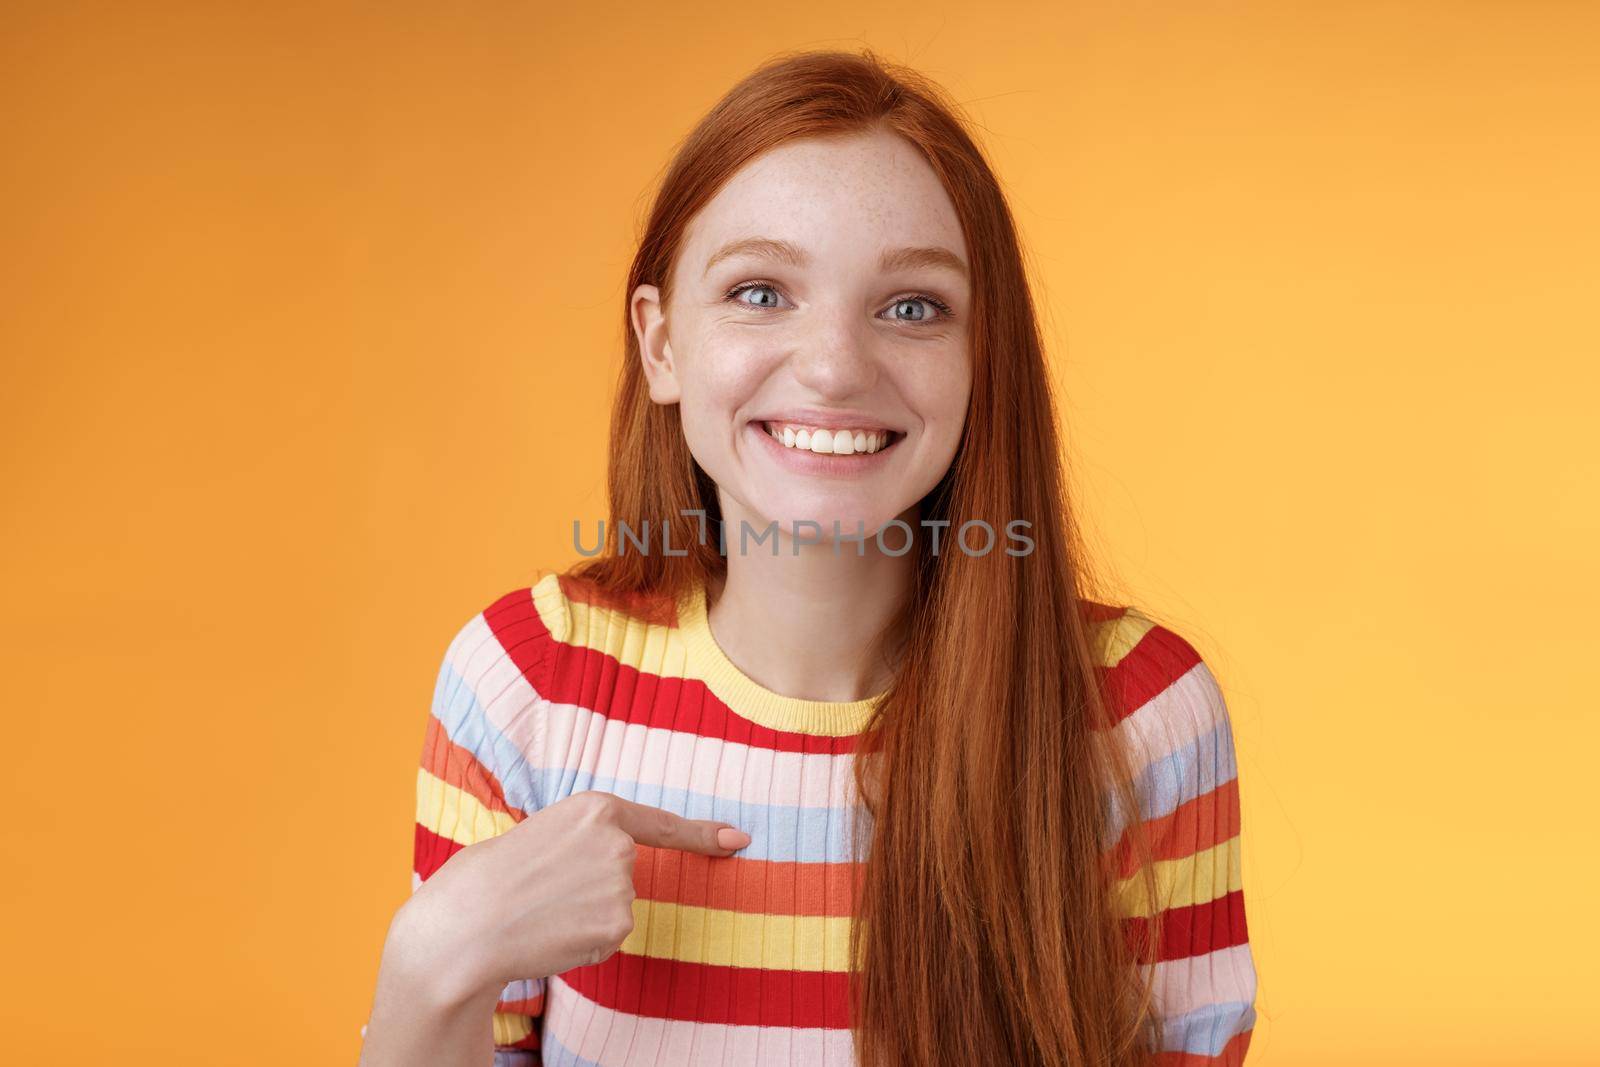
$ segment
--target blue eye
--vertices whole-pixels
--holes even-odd
[[[764,301],[753,303],[740,299],[745,292],[763,292],[775,295],[776,291],[772,285],[756,282],[750,282],[736,286],[727,293],[728,298],[753,307],[768,307],[775,306],[775,300],[771,302]]]
[[[896,311],[908,307],[915,309],[915,317],[903,317],[897,313],[891,316],[893,320],[904,324],[915,325],[926,324],[952,317],[952,309],[944,302],[924,292],[898,298],[890,307]],[[778,289],[774,284],[762,281],[747,281],[734,286],[725,293],[725,299],[750,308],[768,309],[778,307]],[[765,298],[754,301],[743,300],[744,293],[768,294]],[[927,305],[935,310],[930,312],[923,309],[920,305]]]
[[[912,319],[901,318],[900,321],[920,322],[929,320],[941,314],[949,314],[949,308],[931,297],[921,296],[901,298],[892,306],[897,310],[906,307],[916,308],[920,313],[921,309],[919,305],[925,304],[935,308],[935,312],[929,312]]]

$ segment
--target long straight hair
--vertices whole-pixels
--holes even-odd
[[[1097,665],[1091,627],[1108,613],[1091,595],[1080,533],[1066,502],[1055,406],[1019,238],[1000,185],[948,94],[918,73],[867,52],[787,52],[753,71],[717,102],[681,144],[662,179],[630,270],[627,292],[651,283],[669,300],[673,265],[690,221],[741,166],[790,139],[889,130],[916,146],[942,181],[964,228],[973,286],[969,344],[973,382],[962,440],[948,472],[922,502],[922,518],[949,521],[951,535],[974,519],[999,532],[1015,519],[1027,520],[1032,553],[927,551],[917,537],[915,581],[895,620],[897,674],[857,746],[859,884],[850,938],[853,1035],[861,1067],[986,1063],[1128,1067],[1152,1062],[1161,1037],[1151,1003],[1152,926],[1120,917],[1114,902],[1116,882],[1130,870],[1141,871],[1145,900],[1157,899],[1150,846],[1140,822],[1127,752],[1113,740],[1117,716]],[[675,406],[650,401],[625,301],[625,355],[613,410],[609,462],[610,527],[600,553],[569,572],[623,602],[654,603],[727,572],[717,539],[673,538],[684,554],[626,549],[617,524],[648,532],[699,509],[711,524],[722,522],[714,486],[689,453]],[[1111,805],[1135,814],[1108,848]]]

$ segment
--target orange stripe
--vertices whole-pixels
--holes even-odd
[[[502,1000],[497,1003],[494,1009],[498,1013],[513,1014],[538,1015],[542,1012],[545,998],[542,993],[532,997],[512,1000]]]
[[[1239,1067],[1243,1062],[1250,1043],[1253,1030],[1245,1030],[1233,1036],[1217,1056],[1213,1057],[1202,1054],[1177,1051],[1163,1051],[1158,1058],[1159,1067]]]
[[[788,861],[763,861],[738,857],[716,857],[639,844],[637,848],[634,878],[636,896],[643,899],[746,913],[803,916],[850,917],[864,871],[863,863],[807,863]]]
[[[487,809],[508,814],[520,819],[524,814],[506,803],[499,781],[476,757],[471,751],[451,740],[441,722],[435,717],[430,716],[427,723],[421,764],[423,768],[445,783],[469,794]]]
[[[1186,801],[1168,815],[1144,821],[1145,827],[1157,860],[1180,859],[1226,841],[1240,833],[1240,806],[1237,778],[1233,778],[1212,790]],[[1131,875],[1137,866],[1129,832],[1125,829],[1115,848],[1114,862],[1120,878]]]

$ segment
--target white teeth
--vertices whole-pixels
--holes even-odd
[[[876,453],[893,440],[889,431],[858,431],[803,428],[797,430],[791,425],[780,426],[771,422],[763,424],[766,432],[786,447],[811,451],[815,453],[847,455],[858,453]]]

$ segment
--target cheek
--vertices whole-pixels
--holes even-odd
[[[705,339],[690,362],[691,372],[684,393],[694,398],[694,405],[706,414],[727,418],[750,403],[782,359],[779,348],[753,337],[742,340],[712,336]]]
[[[918,373],[905,376],[901,381],[901,388],[915,411],[933,433],[958,435],[965,419],[971,388],[971,371],[965,352],[952,352],[937,359],[928,361],[918,367]]]
[[[680,368],[681,397],[680,412],[686,441],[697,462],[718,482],[733,475],[745,416],[782,358],[763,348],[760,340],[717,337],[714,333],[702,336]]]

